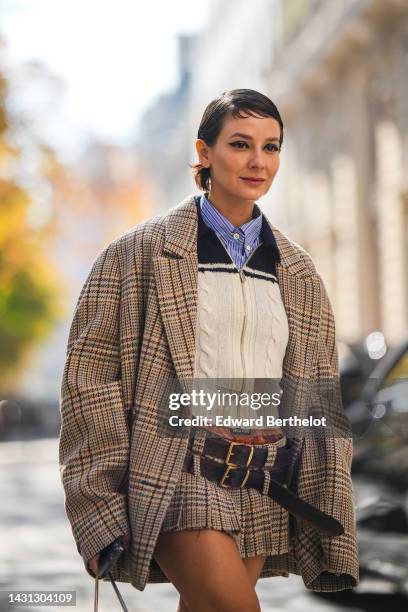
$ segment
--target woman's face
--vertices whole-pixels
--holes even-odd
[[[225,120],[222,128],[214,145],[209,147],[201,138],[196,141],[196,149],[199,156],[199,160],[202,165],[211,169],[211,189],[210,196],[221,199],[254,201],[267,193],[279,168],[280,160],[279,146],[280,134],[280,125],[273,117],[248,116],[244,118],[233,118],[230,114]],[[250,178],[263,179],[257,182],[248,180]]]

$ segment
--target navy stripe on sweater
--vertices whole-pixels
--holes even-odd
[[[202,218],[199,202],[199,195],[196,199],[198,222],[197,252],[198,256],[199,271],[209,271],[211,268],[200,268],[200,265],[213,264],[223,264],[218,269],[212,268],[212,271],[225,272],[239,272],[224,246],[214,231],[205,224]],[[242,270],[245,275],[254,276],[256,271],[264,273],[268,275],[273,275],[275,282],[277,281],[276,262],[280,262],[280,254],[272,231],[264,217],[261,232],[262,244],[258,246],[247,262]],[[256,276],[265,280],[272,280],[264,277]]]

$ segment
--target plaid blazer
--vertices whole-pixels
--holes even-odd
[[[162,436],[157,433],[157,413],[162,380],[169,376],[190,380],[194,373],[195,331],[197,308],[197,211],[193,194],[165,214],[139,224],[109,245],[97,258],[80,293],[70,330],[61,390],[60,472],[65,494],[65,508],[78,549],[86,565],[87,561],[122,533],[131,534],[130,549],[115,566],[112,577],[143,591],[147,582],[168,582],[153,558],[154,547],[168,506],[180,474],[187,447],[188,435]],[[319,439],[310,436],[304,439],[296,471],[297,495],[338,519],[346,529],[343,535],[334,537],[324,536],[303,522],[294,520],[293,549],[288,553],[267,559],[270,575],[300,574],[307,588],[316,591],[334,591],[349,588],[359,583],[355,519],[351,478],[352,439],[344,436]],[[289,325],[289,338],[283,365],[283,376],[307,379],[319,377],[338,377],[338,362],[332,309],[322,281],[309,255],[270,223],[280,251],[281,261],[277,265],[277,275]]]

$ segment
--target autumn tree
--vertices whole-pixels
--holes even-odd
[[[0,73],[0,389],[13,389],[18,374],[31,348],[48,334],[54,323],[58,309],[56,297],[56,276],[52,266],[47,259],[45,248],[47,239],[51,231],[49,224],[38,225],[33,218],[32,209],[33,198],[29,187],[24,186],[24,181],[19,180],[17,169],[21,160],[24,150],[13,144],[13,131],[19,127],[14,125],[7,109],[7,81]],[[39,145],[36,153],[45,157],[50,153]]]

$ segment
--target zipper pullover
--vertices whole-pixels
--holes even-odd
[[[198,266],[198,288],[195,369],[195,377],[199,379],[209,378],[209,386],[214,385],[219,389],[223,379],[239,393],[255,379],[282,379],[282,366],[288,339],[288,323],[276,275],[275,263],[278,259],[268,234],[261,236],[262,242],[254,250],[241,269],[236,267],[224,245],[213,230],[199,223],[197,242]],[[250,410],[250,416],[257,416],[261,411]],[[243,410],[249,407],[238,406]]]

